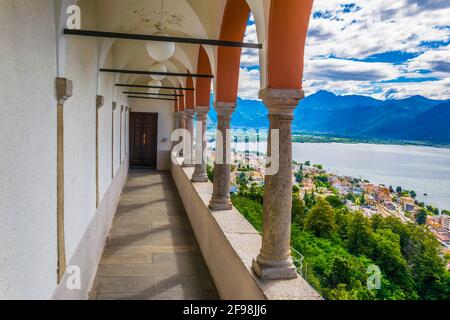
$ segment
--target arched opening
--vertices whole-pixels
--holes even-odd
[[[298,1],[296,0],[285,0],[281,1],[271,1],[268,40],[268,88],[283,89],[301,89],[304,63],[304,52],[306,36],[308,29],[309,20],[313,4],[313,0]]]
[[[216,95],[216,101],[235,104],[238,92],[238,84],[241,56],[242,48],[219,47],[217,56]],[[250,13],[250,8],[245,0],[228,0],[225,8],[220,35],[220,40],[237,41],[241,42],[244,37],[245,32]]]

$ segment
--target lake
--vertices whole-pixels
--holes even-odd
[[[418,146],[363,144],[317,143],[293,143],[293,160],[303,162],[310,160],[312,164],[322,164],[328,172],[366,179],[373,183],[391,185],[395,188],[399,185],[405,189],[416,191],[418,200],[442,209],[450,209],[450,149]],[[250,150],[266,151],[266,142],[261,142],[258,149],[256,144],[250,143]],[[237,150],[246,150],[241,142]]]

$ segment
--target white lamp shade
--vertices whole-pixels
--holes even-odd
[[[163,72],[163,73],[167,72],[167,70],[166,66],[160,63],[156,63],[151,66],[149,71],[154,72]],[[151,75],[151,78],[154,80],[160,81],[162,80],[167,76],[163,75]]]
[[[162,87],[162,82],[158,80],[153,80],[149,82],[148,85],[154,87]]]
[[[159,62],[165,61],[169,59],[174,55],[176,48],[175,43],[171,42],[155,41],[151,41],[146,44],[147,51],[150,57]],[[162,34],[157,34],[160,36],[166,36],[168,35]]]

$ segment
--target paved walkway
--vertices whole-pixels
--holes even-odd
[[[188,219],[171,177],[167,172],[141,171],[130,171],[129,179],[123,193],[95,280],[90,299],[109,299],[145,300],[154,299],[160,300],[181,299],[219,299],[215,287],[202,257]]]

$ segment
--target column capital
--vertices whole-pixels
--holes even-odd
[[[208,106],[197,106],[196,108],[195,106],[195,110],[198,114],[205,113],[209,113],[210,109],[210,107]]]
[[[64,105],[65,102],[71,97],[72,97],[73,91],[73,83],[72,81],[65,78],[56,78],[55,84],[56,88],[56,97],[59,105]]]
[[[102,107],[104,104],[104,96],[100,95],[97,95],[96,98],[96,105],[97,109],[103,108]]]
[[[195,114],[195,110],[193,109],[189,109],[185,111],[186,116],[189,118],[193,119]]]
[[[112,104],[112,109],[114,112],[117,108],[117,104],[118,103],[114,102]]]
[[[198,106],[197,108],[196,106],[197,120],[202,121],[206,121],[208,116],[209,110],[210,112],[210,107],[208,106]]]
[[[269,114],[276,115],[291,115],[300,102],[304,97],[304,91],[300,89],[277,89],[268,88],[260,90],[259,94],[259,98],[262,99],[269,111]]]
[[[236,103],[222,102],[217,101],[215,102],[214,103],[214,108],[216,111],[218,116],[229,117],[231,117],[232,113],[235,111],[236,107]]]

